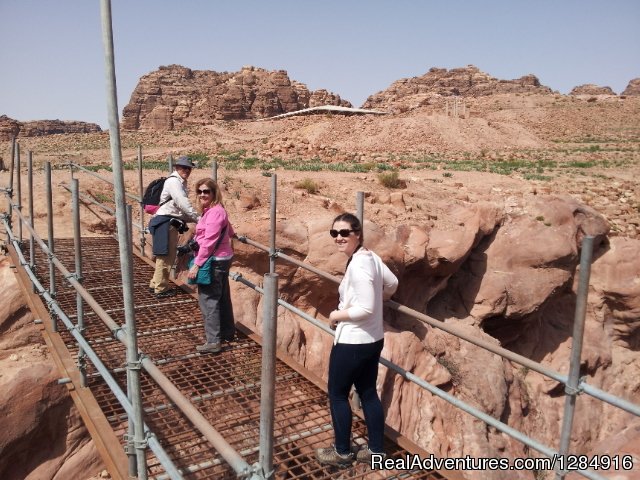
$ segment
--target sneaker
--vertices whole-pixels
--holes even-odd
[[[196,347],[196,350],[201,353],[218,353],[221,351],[221,347],[220,343],[206,343],[204,344]]]
[[[319,463],[323,464],[332,465],[340,467],[347,467],[352,465],[354,458],[354,454],[351,452],[345,455],[339,454],[336,450],[334,444],[330,447],[316,449],[316,456]]]
[[[357,452],[356,457],[356,461],[362,463],[366,464],[371,465],[372,455],[381,455],[380,461],[384,461],[386,457],[386,453],[377,453],[373,452],[369,449],[367,445],[365,445]],[[378,457],[375,458],[378,460]]]
[[[175,289],[168,289],[159,293],[155,293],[156,298],[165,298],[175,296],[177,293]]]

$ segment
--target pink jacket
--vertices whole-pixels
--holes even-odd
[[[202,266],[210,256],[214,254],[213,249],[224,226],[227,225],[224,237],[215,252],[215,259],[229,259],[233,257],[233,251],[231,238],[235,233],[231,224],[229,223],[227,214],[223,206],[219,204],[204,210],[201,219],[197,222],[194,238],[199,243],[199,250],[193,262],[199,266]]]

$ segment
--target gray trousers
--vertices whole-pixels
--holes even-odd
[[[229,340],[233,339],[235,332],[235,327],[232,303],[231,301],[228,274],[231,260],[221,260],[212,265],[212,282],[208,285],[198,284],[198,299],[204,322],[206,339],[207,343],[219,343],[223,340]]]

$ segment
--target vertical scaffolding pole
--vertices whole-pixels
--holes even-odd
[[[145,251],[146,238],[145,238],[144,207],[141,200],[140,205],[140,248],[141,254],[144,258],[146,256]],[[139,191],[139,195],[142,200],[144,194],[143,177],[143,160],[142,149],[141,145],[138,145],[138,175]]]
[[[72,208],[73,217],[74,237],[75,267],[75,276],[77,281],[82,284],[83,280],[82,273],[81,231],[80,218],[79,191],[79,181],[75,178],[71,180]],[[86,354],[78,342],[78,351],[77,362],[80,375],[81,387],[87,387],[86,366]],[[76,296],[77,314],[77,321],[76,326],[79,334],[83,336],[84,328],[83,302],[81,294],[78,292]]]
[[[274,420],[275,392],[275,377],[277,326],[278,276],[274,273],[264,274],[263,316],[262,333],[263,338],[262,347],[261,393],[260,420],[260,440],[259,461],[264,479],[272,479],[274,474],[273,466]]]
[[[358,191],[356,195],[356,217],[359,219],[360,223],[364,226],[364,192],[360,191]]]
[[[218,166],[217,161],[218,160],[214,159],[212,165],[212,176],[213,180],[217,182],[217,176]]]
[[[587,302],[594,236],[585,236],[582,243],[578,288],[577,293],[570,361],[570,368],[565,391],[566,395],[559,449],[559,455],[566,457],[569,450],[572,426],[577,396],[580,392],[580,367]],[[556,479],[563,480],[568,471],[556,471]]]
[[[362,227],[361,234],[364,242],[364,192],[358,191],[356,194],[356,216],[359,220]],[[357,392],[354,387],[352,390],[352,399],[351,403],[353,409],[361,409],[361,402]]]
[[[116,218],[123,287],[123,296],[127,337],[127,380],[134,418],[129,417],[129,432],[133,432],[133,442],[136,454],[136,464],[129,463],[131,477],[137,475],[140,480],[147,480],[146,453],[146,440],[144,434],[140,379],[141,364],[139,359],[133,299],[133,282],[132,249],[128,234],[124,183],[117,102],[117,95],[111,9],[111,0],[101,0],[102,35],[104,51],[107,104],[110,142],[115,193]],[[136,472],[131,471],[135,466]]]
[[[20,145],[16,143],[16,168],[17,206],[18,211],[22,214],[22,193],[21,170]],[[18,223],[18,242],[22,243],[23,232],[22,223],[20,220]]]
[[[13,188],[14,169],[15,163],[15,159],[16,137],[12,135],[11,152],[11,158],[9,168],[9,182],[7,191],[8,197],[8,223],[9,229],[11,229],[12,223],[12,210]],[[7,229],[7,244],[10,244],[11,242],[9,231]]]
[[[55,249],[53,219],[52,183],[51,176],[51,166],[50,162],[45,162],[45,182],[46,186],[47,208],[48,242],[48,247],[50,251],[49,262],[49,280],[50,284],[49,288],[49,292],[52,298],[55,298],[56,294],[56,270],[53,261],[53,257],[55,254]],[[57,315],[53,312],[51,313],[52,325],[52,329],[55,333],[58,331],[57,322]]]
[[[128,240],[133,246],[133,207],[127,203],[126,208],[127,228],[128,236],[127,234]]]
[[[34,226],[34,216],[33,193],[33,165],[32,152],[29,150],[27,159],[28,191],[29,200],[28,204],[30,224],[33,229]],[[30,267],[33,271],[35,265],[34,238],[32,233],[30,233]]]
[[[273,174],[271,177],[271,194],[270,217],[270,239],[269,262],[269,273],[275,273],[276,261],[276,218],[277,196],[277,175]]]
[[[29,250],[30,256],[29,265],[32,271],[35,271],[35,240],[32,231],[34,227],[34,215],[33,192],[33,163],[32,152],[29,150],[27,159],[28,191],[28,195],[29,223],[31,227],[29,239]],[[36,288],[35,284],[32,284],[32,291],[36,293]]]

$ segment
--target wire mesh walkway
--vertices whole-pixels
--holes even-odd
[[[197,298],[181,289],[175,297],[159,299],[149,292],[148,283],[154,268],[141,258],[135,256],[133,271],[135,316],[137,325],[139,349],[152,360],[250,465],[258,462],[259,448],[261,349],[256,337],[247,331],[242,332],[217,355],[195,354],[195,346],[203,341],[203,328]],[[333,437],[326,393],[317,386],[317,379],[306,379],[310,375],[288,361],[277,360],[276,371],[274,454],[275,479],[388,478],[445,479],[440,473],[433,471],[374,471],[361,463],[345,469],[320,466],[314,458],[314,449],[330,444]],[[143,370],[141,383],[145,420],[173,461],[188,479],[211,479],[236,478],[235,473],[209,443],[191,424]],[[83,285],[119,325],[125,324],[118,245],[113,238],[82,238]],[[85,336],[122,387],[126,391],[125,348],[86,304],[84,310]],[[111,429],[94,428],[94,435],[115,436],[124,449],[128,416],[100,375],[88,364],[87,369],[88,385]],[[57,278],[56,299],[70,319],[76,319],[77,292],[67,283]],[[73,240],[59,239],[55,243],[56,256],[67,266],[75,264]],[[49,286],[46,256],[36,249],[37,274],[45,287]],[[78,348],[72,336],[61,328],[60,337],[73,361],[77,361]],[[167,478],[161,465],[149,450],[148,459],[150,478]],[[354,443],[365,444],[366,426],[361,418],[354,416]],[[388,439],[385,448],[390,457],[404,457],[408,452]]]

